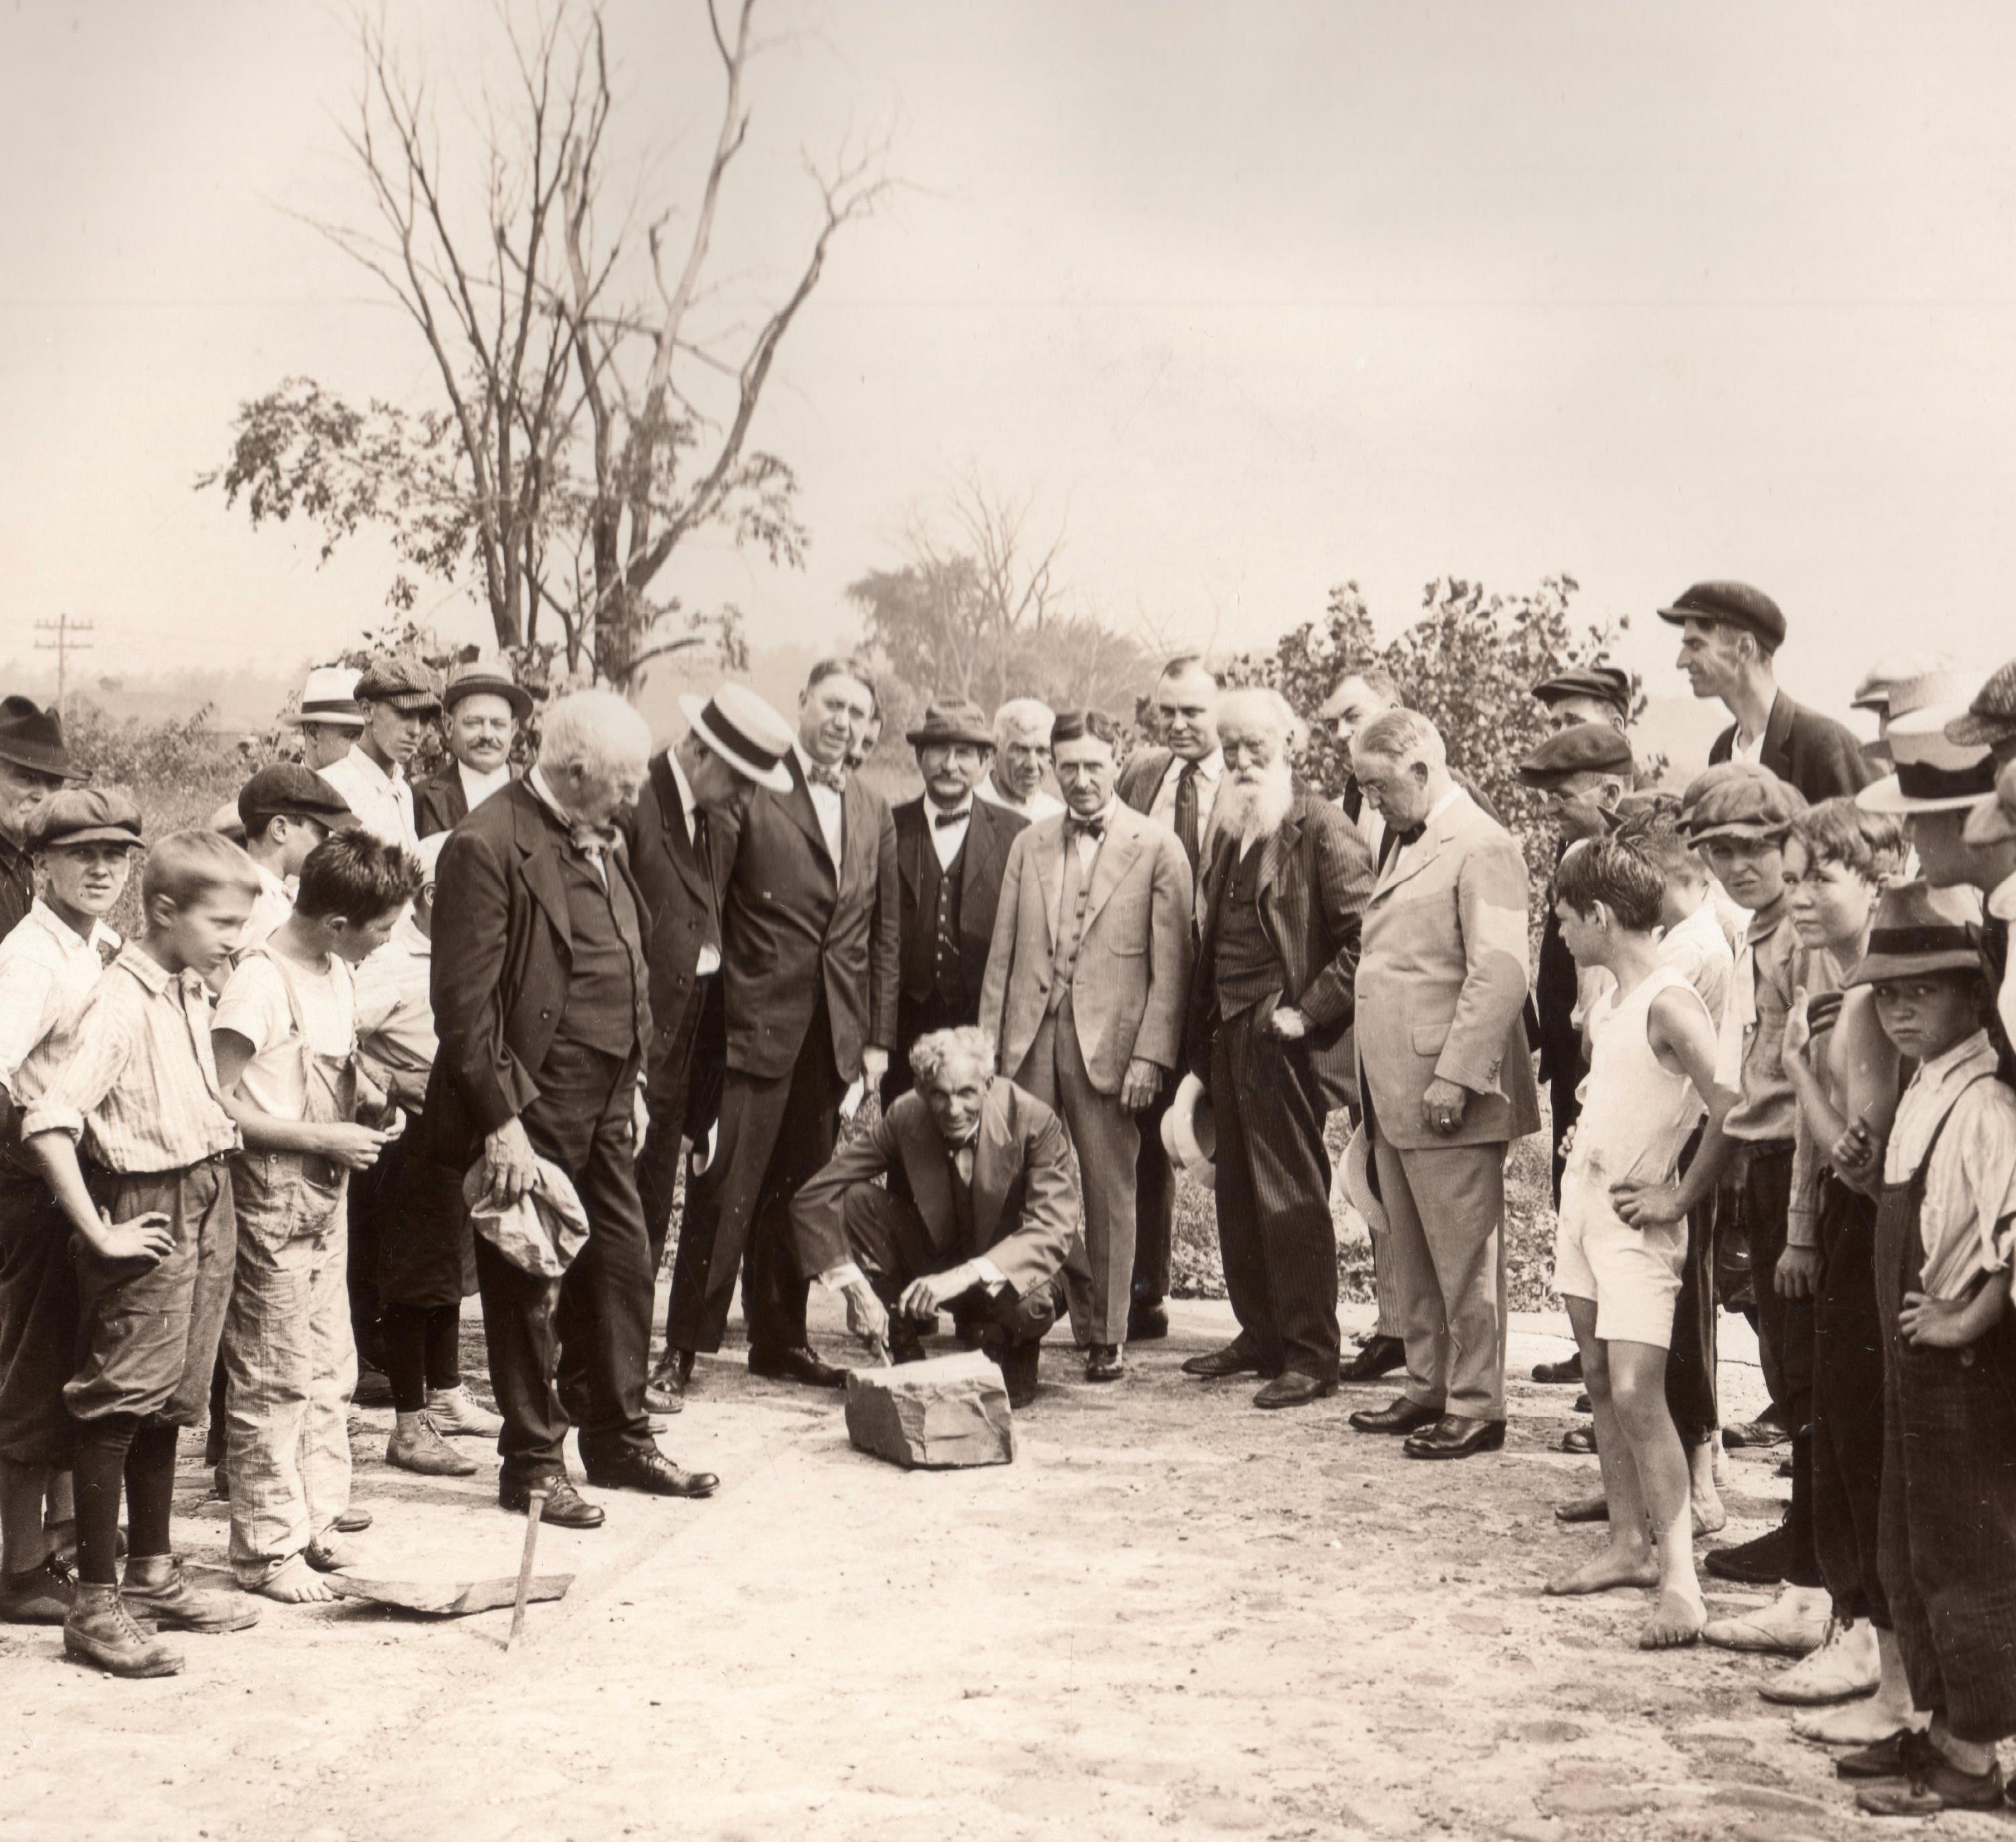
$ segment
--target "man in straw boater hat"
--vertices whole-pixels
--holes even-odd
[[[733,803],[743,783],[788,793],[791,782],[784,764],[794,734],[785,719],[747,685],[725,682],[707,697],[687,694],[679,700],[689,731],[675,744],[652,755],[646,782],[624,826],[633,872],[650,918],[650,970],[653,1035],[644,1087],[650,1124],[635,1169],[656,1274],[668,1233],[682,1143],[704,1142],[719,1109],[725,1047],[721,884],[712,851],[710,810]],[[666,1352],[646,1388],[646,1406],[653,1412],[677,1412],[684,1404],[675,1373],[668,1304]],[[683,1284],[689,1292],[697,1280],[697,1237],[681,1236],[678,1259],[688,1267]]]
[[[2016,917],[2016,758],[1999,770],[1995,797],[1979,802],[1970,813],[1963,833],[1963,842],[1983,865],[1982,882],[1999,876],[1987,893],[1983,930],[1983,973],[1993,981],[1998,1020],[2005,1041],[2016,1040],[2016,980],[2011,975],[2007,944],[2009,925]],[[1990,944],[1999,941],[1999,955]]]
[[[420,837],[451,829],[475,807],[507,784],[513,777],[510,757],[518,728],[532,713],[533,699],[502,662],[473,660],[458,664],[451,671],[440,699],[448,761],[432,778],[413,789],[416,828]]]
[[[992,733],[982,711],[968,700],[933,700],[905,739],[915,750],[924,790],[916,798],[893,807],[901,890],[899,921],[901,970],[895,1050],[880,1091],[884,1106],[912,1085],[909,1050],[922,1035],[975,1024],[1009,847],[1027,822],[1018,814],[976,799],[976,790],[995,754]]]
[[[60,716],[53,710],[44,710],[24,696],[10,695],[0,700],[0,938],[8,934],[26,916],[35,900],[33,869],[26,842],[27,826],[35,808],[66,785],[85,777],[73,767],[64,744]]]
[[[347,754],[319,770],[347,804],[362,826],[374,835],[412,850],[418,844],[412,789],[405,771],[441,704],[433,672],[419,660],[403,655],[375,658],[357,679],[355,696],[365,722]]]
[[[308,673],[297,710],[282,720],[300,732],[304,765],[317,772],[346,756],[365,726],[365,717],[355,697],[358,672],[350,667],[338,664],[314,667]]]

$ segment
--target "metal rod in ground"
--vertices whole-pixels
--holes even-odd
[[[549,1493],[535,1488],[528,1492],[526,1534],[517,1580],[513,1617],[505,1647],[507,1652],[522,1632],[529,1590],[534,1572],[538,1535]]]

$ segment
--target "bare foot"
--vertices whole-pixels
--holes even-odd
[[[1812,1743],[1825,1745],[1862,1746],[1873,1744],[1919,1722],[1910,1707],[1900,1707],[1877,1696],[1802,1712],[1793,1718],[1791,1728],[1796,1736]]]
[[[1657,1585],[1661,1579],[1657,1563],[1648,1552],[1635,1552],[1607,1545],[1582,1565],[1547,1581],[1544,1589],[1548,1595],[1559,1596],[1589,1594],[1617,1588]]]
[[[313,1574],[300,1556],[291,1557],[263,1581],[247,1590],[284,1603],[333,1603],[337,1596],[333,1589]]]
[[[1689,1453],[1690,1499],[1694,1532],[1697,1537],[1719,1532],[1726,1525],[1728,1516],[1719,1494],[1715,1461],[1719,1445],[1712,1443],[1694,1448]]]
[[[1707,1621],[1706,1606],[1697,1590],[1690,1596],[1670,1588],[1661,1591],[1651,1615],[1642,1631],[1638,1644],[1642,1650],[1654,1650],[1690,1646],[1697,1642]]]
[[[1608,1519],[1607,1502],[1604,1493],[1598,1491],[1592,1495],[1570,1499],[1557,1506],[1553,1513],[1557,1520],[1564,1524],[1572,1524],[1605,1521]]]

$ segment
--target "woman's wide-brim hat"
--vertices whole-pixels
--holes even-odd
[[[1860,790],[1856,799],[1863,810],[1895,815],[1968,809],[1994,791],[1995,761],[1986,746],[1953,742],[1946,732],[1949,725],[1964,712],[1964,705],[1940,704],[1925,707],[1892,721],[1887,734],[1895,772]]]
[[[25,696],[10,695],[0,700],[0,760],[47,775],[69,780],[81,780],[85,775],[73,766],[65,746],[60,717],[55,710],[42,708]]]
[[[1921,880],[1885,889],[1879,898],[1863,958],[1844,981],[1845,989],[1939,972],[1981,970],[1980,939],[1975,907],[1964,891],[1933,888]]]
[[[1186,1074],[1179,1082],[1161,1126],[1162,1143],[1173,1167],[1204,1187],[1215,1188],[1215,1125],[1210,1097],[1202,1081],[1193,1074]]]
[[[794,785],[787,761],[795,736],[790,725],[765,700],[747,685],[730,682],[719,685],[709,697],[684,694],[678,700],[682,712],[699,740],[743,777],[768,790],[790,794]]]

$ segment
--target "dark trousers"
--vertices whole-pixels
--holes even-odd
[[[1789,1141],[1754,1144],[1745,1153],[1742,1207],[1748,1234],[1760,1359],[1767,1388],[1784,1426],[1792,1433],[1793,1497],[1786,1526],[1793,1548],[1785,1577],[1789,1584],[1814,1587],[1823,1583],[1813,1544],[1811,1508],[1814,1312],[1811,1299],[1787,1297],[1775,1286],[1775,1268],[1787,1243],[1793,1152]]]
[[[589,1236],[566,1273],[556,1282],[527,1273],[506,1258],[485,1236],[476,1236],[477,1264],[492,1386],[505,1425],[499,1441],[503,1484],[520,1485],[563,1470],[563,1446],[571,1419],[578,1424],[582,1459],[590,1466],[617,1460],[630,1450],[655,1451],[643,1401],[648,1351],[652,1286],[647,1237],[634,1178],[633,1063],[597,1056],[603,1069],[558,1081],[520,1116],[535,1149],[568,1175],[589,1217]]]
[[[1136,1185],[1136,1231],[1132,1283],[1132,1298],[1146,1304],[1160,1303],[1168,1296],[1171,1279],[1173,1223],[1176,1193],[1176,1174],[1161,1143],[1161,1125],[1173,1100],[1174,1079],[1165,1082],[1157,1099],[1136,1117],[1140,1135]]]
[[[1669,1409],[1684,1444],[1692,1448],[1714,1438],[1719,1425],[1716,1371],[1718,1353],[1713,1263],[1716,1232],[1716,1197],[1712,1195],[1689,1216],[1687,1244],[1666,1369],[1665,1389]],[[1682,1152],[1678,1168],[1683,1175],[1697,1149],[1701,1135],[1697,1130]]]
[[[908,1198],[872,1184],[860,1184],[848,1190],[843,1202],[843,1222],[851,1254],[883,1303],[891,1306],[912,1280],[955,1266],[969,1255],[963,1250],[938,1250],[916,1207]],[[1010,1343],[1039,1342],[1057,1320],[1063,1301],[1061,1274],[1021,1295],[1008,1287],[991,1296],[978,1290],[952,1302],[949,1308],[963,1328],[972,1324],[988,1341],[991,1333]]]
[[[1339,1368],[1337,1254],[1329,1202],[1330,1172],[1323,1137],[1326,1105],[1306,1044],[1286,1044],[1262,1027],[1271,1007],[1258,1005],[1220,1024],[1211,1049],[1210,1092],[1217,1131],[1215,1207],[1227,1292],[1243,1335],[1254,1345],[1263,1371],[1288,1369],[1334,1381]]]
[[[381,1308],[379,1280],[382,1208],[376,1185],[366,1185],[360,1198],[360,1185],[353,1181],[347,1195],[348,1228],[346,1259],[346,1281],[353,1338],[360,1365],[373,1369],[383,1368],[378,1325]]]
[[[649,1123],[644,1145],[636,1160],[635,1176],[646,1225],[653,1286],[662,1262],[678,1185],[678,1163],[682,1141],[701,1142],[718,1114],[724,1054],[722,1006],[719,977],[694,980],[669,1043],[661,1039],[646,1095]],[[667,1338],[671,1343],[671,1306],[668,1303]]]
[[[1838,1615],[1845,1618],[1868,1617],[1886,1629],[1891,1623],[1877,1563],[1884,1434],[1882,1329],[1876,1299],[1874,1261],[1876,1203],[1830,1177],[1822,1186],[1819,1218],[1822,1268],[1815,1306],[1813,1469],[1813,1527],[1816,1555]]]
[[[1557,1211],[1560,1205],[1565,1159],[1561,1149],[1564,1139],[1579,1119],[1582,1106],[1578,1090],[1587,1069],[1579,1067],[1565,1074],[1557,1073],[1550,1076],[1549,1086],[1552,1146],[1550,1167],[1553,1197]]]
[[[724,1075],[717,1146],[712,1163],[688,1185],[688,1200],[675,1269],[668,1329],[668,1347],[711,1352],[721,1347],[740,1267],[751,1350],[772,1354],[805,1344],[807,1281],[799,1271],[789,1219],[797,1189],[830,1158],[837,1136],[838,1104],[848,1085],[837,1074],[829,1019],[822,999],[791,1070],[775,1078],[761,1078],[730,1068]]]

